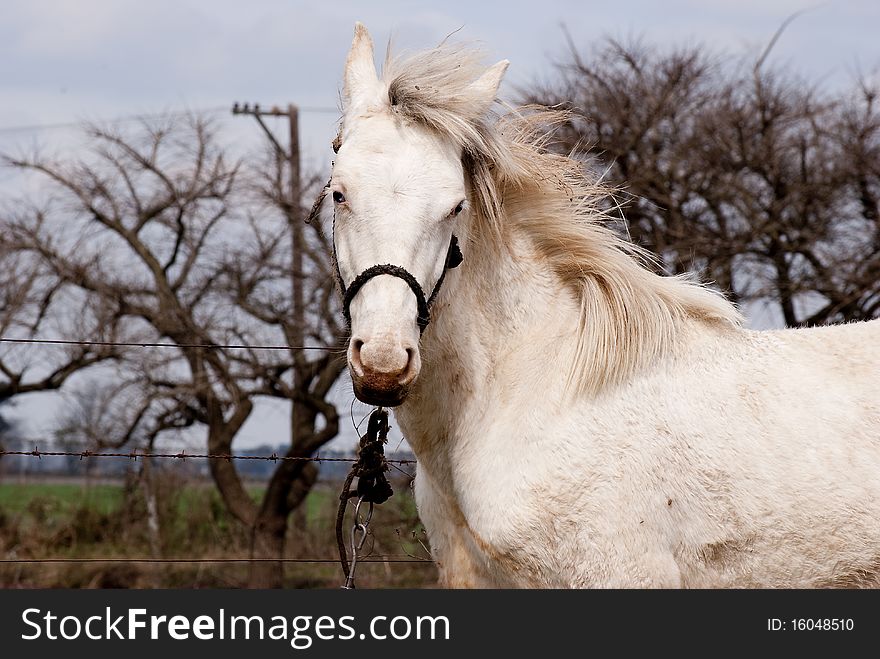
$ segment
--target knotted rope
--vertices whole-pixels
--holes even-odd
[[[384,452],[389,428],[387,411],[382,408],[378,408],[371,413],[366,433],[360,438],[357,459],[343,484],[336,522],[336,535],[342,569],[346,578],[347,587],[353,587],[353,570],[356,563],[358,546],[352,541],[352,563],[349,565],[343,530],[344,517],[349,499],[358,497],[358,508],[363,501],[369,503],[372,512],[372,506],[384,503],[393,495],[393,489],[385,474],[389,468]],[[365,535],[369,517],[362,523],[358,518],[354,520],[355,528],[362,527],[361,546]],[[352,490],[351,485],[356,476],[358,479],[357,486]]]

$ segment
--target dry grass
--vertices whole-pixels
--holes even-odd
[[[134,474],[123,482],[109,483],[34,481],[24,484],[12,481],[0,482],[0,559],[96,558],[152,558],[143,491]],[[0,587],[9,588],[235,588],[247,585],[248,563],[79,563],[39,564],[14,563],[0,565]],[[249,531],[228,514],[212,484],[171,471],[156,472],[160,529],[160,557],[202,559],[247,558],[249,545]],[[406,482],[397,482],[393,499],[376,508],[366,547],[374,556],[427,557],[427,541]],[[320,482],[291,519],[285,558],[337,558],[334,527],[339,485]],[[429,587],[436,582],[436,571],[432,563],[382,563],[362,563],[357,572],[359,587]],[[284,565],[285,587],[297,588],[340,587],[342,580],[341,567],[334,563],[288,563]],[[255,499],[263,494],[260,484],[250,487]]]

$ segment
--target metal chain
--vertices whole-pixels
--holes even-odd
[[[350,538],[351,558],[349,571],[342,589],[355,589],[354,578],[360,552],[364,545],[369,532],[369,524],[371,520],[374,508],[373,501],[367,502],[369,506],[365,519],[361,520],[360,513],[361,506],[365,499],[365,496],[360,496],[355,507],[354,520],[350,534]]]

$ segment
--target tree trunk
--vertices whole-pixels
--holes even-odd
[[[285,538],[287,527],[287,516],[272,514],[265,514],[261,512],[252,530],[251,557],[250,571],[248,584],[249,588],[281,588],[283,584],[284,570],[282,561],[270,560],[283,558],[285,545]]]
[[[250,529],[251,539],[250,555],[253,560],[248,577],[248,586],[252,588],[279,588],[283,586],[283,561],[286,535],[290,513],[301,504],[316,481],[318,470],[314,463],[297,460],[280,461],[269,482],[259,508],[247,492],[232,461],[219,457],[209,461],[212,476],[228,509],[241,522]],[[330,412],[326,428],[316,434],[317,413],[308,406],[294,401],[292,428],[293,441],[286,457],[309,457],[316,446],[326,441],[324,435],[335,436],[339,419]],[[210,410],[208,445],[210,453],[217,455],[231,454],[232,439],[252,409],[250,401],[244,400],[230,420],[225,420],[219,407]]]
[[[212,477],[227,508],[231,514],[247,527],[254,527],[257,516],[257,507],[246,490],[232,461],[221,457],[208,460]],[[214,455],[227,455],[232,453],[232,440],[251,412],[253,404],[248,400],[243,400],[228,423],[224,418],[223,411],[216,405],[205,405],[208,409],[208,451]]]
[[[146,507],[147,534],[152,558],[157,559],[162,557],[160,524],[156,489],[152,471],[152,458],[143,457],[140,480]],[[162,585],[154,565],[150,575],[151,584],[153,588],[160,588]]]
[[[302,503],[317,479],[318,470],[313,463],[286,461],[275,472],[263,500],[263,504],[252,529],[251,556],[254,560],[251,564],[248,586],[252,588],[282,588],[284,581],[284,562],[268,560],[284,558],[286,536],[290,513]]]
[[[771,251],[774,266],[777,274],[776,285],[779,296],[779,301],[785,322],[787,327],[795,327],[799,325],[798,319],[795,311],[794,302],[795,293],[793,283],[790,275],[789,266],[785,259],[784,253],[781,248],[774,245]]]

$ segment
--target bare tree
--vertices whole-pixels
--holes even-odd
[[[664,51],[642,45],[607,41],[587,58],[572,45],[558,82],[532,92],[529,101],[568,106],[573,116],[560,135],[560,148],[578,152],[621,191],[619,198],[634,240],[654,251],[667,272],[701,270],[739,302],[760,301],[773,303],[788,326],[877,317],[880,291],[880,225],[877,220],[877,171],[880,155],[876,91],[864,83],[858,95],[825,94],[788,72],[766,68],[763,55],[755,64],[731,66],[701,47]]]
[[[123,355],[128,376],[141,392],[112,441],[118,444],[197,424],[205,428],[209,453],[230,455],[236,435],[253,412],[256,397],[269,396],[294,401],[289,457],[308,457],[338,433],[338,413],[326,398],[342,367],[339,349],[307,352],[289,340],[300,334],[320,345],[339,347],[344,329],[337,322],[332,278],[320,226],[312,226],[303,271],[291,273],[290,215],[298,211],[303,218],[306,203],[296,199],[295,211],[278,206],[289,201],[275,184],[284,178],[273,162],[263,172],[246,172],[242,163],[228,161],[209,122],[195,118],[186,124],[145,125],[131,136],[100,128],[91,129],[91,154],[77,161],[52,162],[40,157],[12,160],[14,166],[44,174],[65,204],[64,213],[20,213],[6,221],[8,239],[17,254],[28,254],[62,282],[114,309],[121,325],[118,335],[134,341],[174,343],[176,349],[136,349]],[[281,557],[290,512],[300,504],[314,483],[317,472],[312,462],[280,461],[260,502],[256,504],[243,485],[234,461],[213,458],[209,468],[229,511],[252,531],[254,558]],[[307,283],[306,327],[291,327],[291,274]],[[280,586],[281,563],[257,563],[251,571],[252,586]],[[58,232],[82,236],[71,248],[53,239]],[[231,345],[291,345],[289,350],[224,347]],[[256,194],[251,183],[264,181]]]
[[[15,438],[17,431],[16,424],[8,419],[2,412],[0,408],[0,451],[7,450],[6,441],[11,438]],[[2,461],[4,456],[0,455],[0,477],[3,473],[3,463]]]
[[[115,319],[113,309],[94,299],[78,299],[74,290],[31,255],[16,250],[5,231],[0,231],[0,337],[26,339],[58,337],[59,327],[70,327],[100,341],[112,340],[115,334]],[[118,355],[118,351],[109,346],[57,346],[38,353],[31,345],[5,342],[0,345],[0,405],[24,394],[59,390],[75,373],[112,359]],[[34,211],[35,222],[43,222],[43,216]],[[74,305],[79,312],[72,318],[69,312]]]

